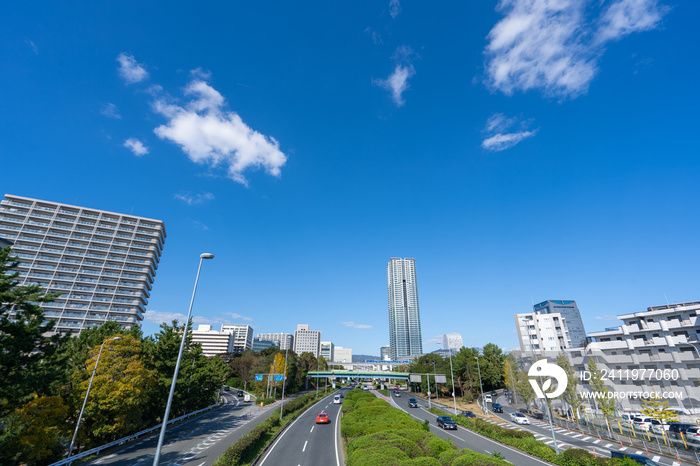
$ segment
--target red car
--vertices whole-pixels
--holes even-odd
[[[321,413],[317,415],[316,420],[316,424],[322,424],[320,423],[326,424],[330,423],[330,420],[328,414],[324,413]]]

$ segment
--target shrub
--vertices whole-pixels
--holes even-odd
[[[364,449],[355,450],[352,454],[348,454],[347,461],[347,466],[383,466],[398,465],[400,460],[411,460],[406,454],[398,448],[394,447],[386,447],[382,445]]]

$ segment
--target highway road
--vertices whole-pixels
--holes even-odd
[[[621,447],[620,443],[607,439],[580,433],[555,426],[555,435],[559,449],[568,448],[579,448],[584,449],[592,453],[594,449],[598,456],[609,458],[611,450],[622,451],[628,453],[645,455],[646,452],[634,447]],[[536,420],[530,417],[531,426],[517,426],[522,429],[533,433],[537,439],[549,445],[553,445],[552,432],[548,422]],[[507,406],[504,396],[500,396],[496,401],[502,404],[505,413],[490,413],[501,419],[495,423],[502,426],[515,426],[510,420],[509,414],[515,411],[515,407]],[[672,458],[651,453],[648,457],[661,465],[672,466],[678,463]],[[491,405],[487,404],[490,409]]]
[[[417,397],[419,408],[408,408],[408,401],[411,394],[401,390],[401,397],[396,397],[390,391],[390,398],[375,392],[378,396],[391,402],[420,421],[429,420],[431,432],[442,438],[449,439],[460,449],[467,448],[480,453],[491,455],[496,452],[501,453],[506,461],[519,466],[535,466],[552,465],[550,463],[528,455],[512,447],[504,445],[494,440],[459,426],[457,430],[444,430],[436,425],[437,416],[427,411],[427,401]]]
[[[262,408],[251,403],[245,403],[230,392],[224,392],[225,405],[167,429],[159,465],[166,466],[200,466],[211,465],[232,444],[251,431],[253,427],[271,415],[279,405],[278,403]],[[158,430],[149,437],[139,440],[105,456],[95,459],[85,464],[104,466],[148,466],[152,464],[160,431]]]
[[[347,393],[348,389],[341,389],[340,391],[325,397],[321,398],[319,402],[313,405],[284,430],[263,457],[257,466],[276,466],[280,465],[297,466],[340,466],[344,464],[342,448],[340,441],[340,416],[342,404],[333,404],[334,395],[340,392]],[[326,412],[331,420],[330,424],[315,424],[317,414]]]

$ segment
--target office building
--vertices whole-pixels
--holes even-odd
[[[384,346],[380,347],[380,359],[384,361],[392,360],[391,359],[391,347],[389,346]]]
[[[260,352],[268,348],[274,348],[279,349],[279,341],[275,341],[260,339],[259,335],[253,339],[253,345],[252,349],[256,352]]]
[[[253,330],[252,326],[243,324],[223,324],[221,331],[227,333],[233,334],[233,347],[232,352],[239,353],[253,348]]]
[[[321,355],[326,361],[331,362],[334,360],[334,355],[335,345],[331,342],[321,342],[321,350]]]
[[[562,351],[570,347],[570,342],[566,322],[559,313],[538,314],[538,313],[514,314],[514,316],[521,350],[525,352],[532,351]]]
[[[397,360],[410,356],[418,356],[423,354],[420,315],[418,298],[415,259],[390,258],[387,267],[389,322],[391,358]]]
[[[334,356],[335,356],[333,361],[339,363],[353,363],[352,352],[352,348],[345,348],[338,346],[335,347]]]
[[[457,351],[459,351],[463,346],[463,341],[460,333],[447,333],[443,335],[443,349],[453,351],[452,355]]]
[[[286,333],[262,333],[257,336],[260,340],[274,341],[278,343],[280,350],[288,350],[286,349],[294,350],[293,341],[293,335]]]
[[[233,352],[233,334],[228,332],[224,332],[213,330],[211,325],[199,325],[196,330],[192,330],[191,334],[193,343],[199,343],[202,348],[203,355],[210,357],[217,355],[221,355]]]
[[[586,333],[580,313],[575,300],[547,300],[533,306],[534,312],[538,314],[546,314],[559,313],[563,319],[565,319],[570,341],[571,348],[584,347],[586,343]]]
[[[125,329],[140,325],[147,305],[166,237],[164,223],[158,220],[6,194],[0,204],[0,237],[13,243],[12,252],[21,259],[18,269],[20,285],[36,284],[49,291],[63,293],[52,303],[42,303],[46,318],[56,320],[55,331],[79,333],[83,329],[101,325],[108,321],[115,321]]]
[[[321,331],[314,331],[309,329],[309,325],[299,324],[294,334],[294,351],[298,356],[305,352],[310,352],[317,358],[320,354],[320,345]]]

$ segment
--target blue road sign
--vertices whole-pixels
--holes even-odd
[[[263,381],[264,374],[256,374],[255,377],[255,381]]]
[[[284,376],[282,375],[274,375],[274,381],[282,381],[284,380]]]

